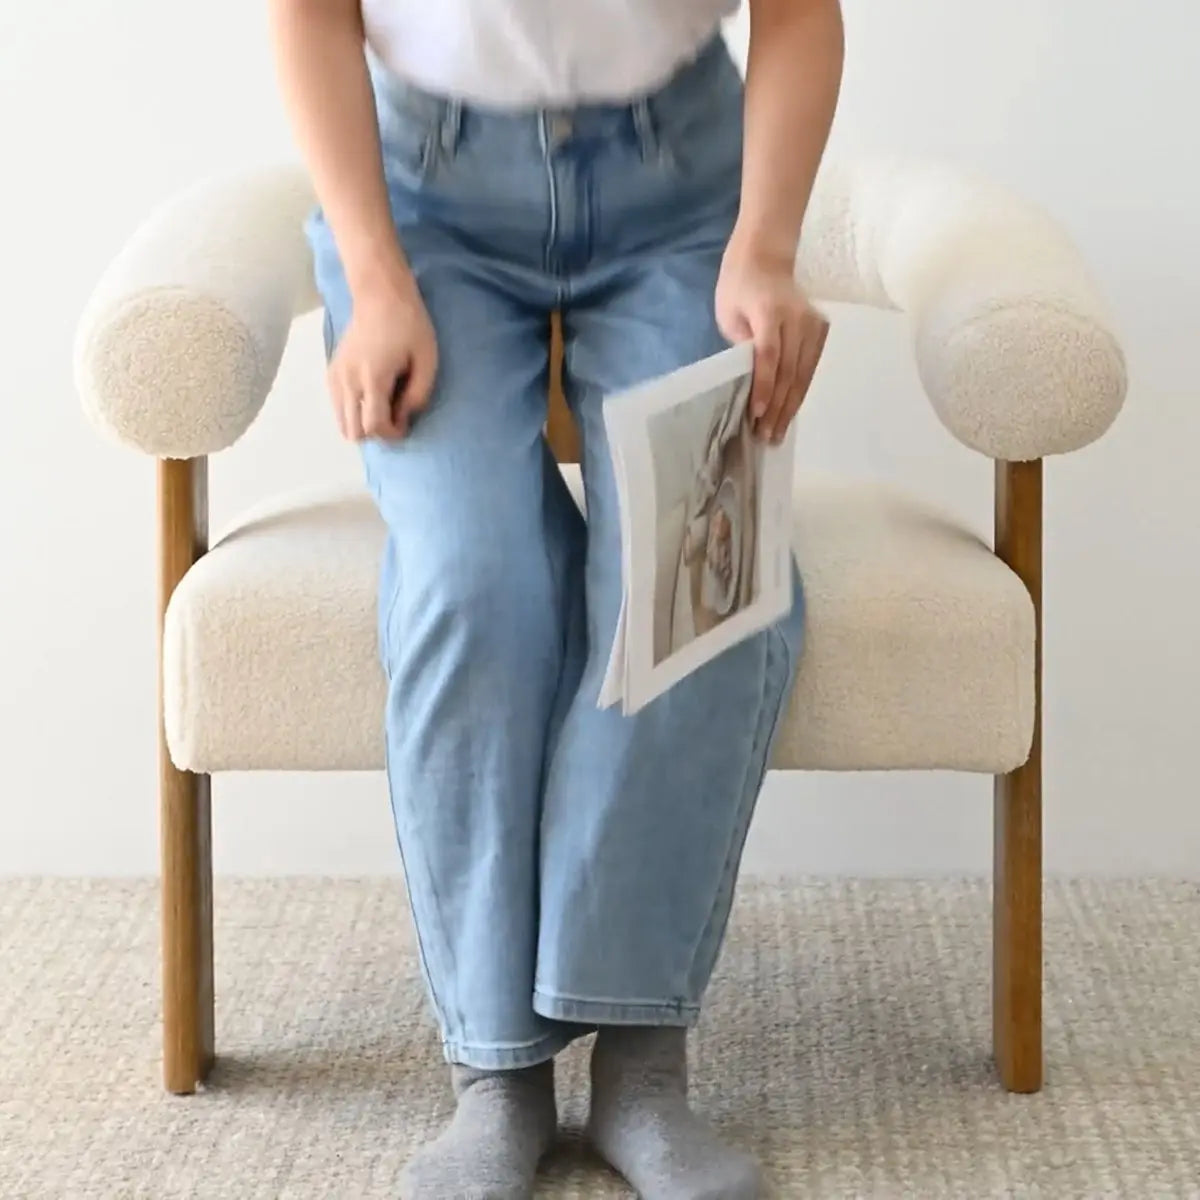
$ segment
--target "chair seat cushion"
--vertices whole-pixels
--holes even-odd
[[[774,767],[836,770],[917,768],[1004,772],[1025,761],[1031,741],[1034,710],[1034,612],[1026,588],[978,537],[925,505],[887,486],[802,479],[794,497],[794,539],[808,606],[806,642],[789,711],[779,734]],[[384,530],[372,503],[364,493],[283,498],[249,512],[187,574],[170,601],[164,636],[165,722],[169,749],[177,766],[199,772],[257,769],[379,769],[383,764],[384,683],[376,649],[376,581]],[[578,476],[569,469],[568,480],[578,495]]]

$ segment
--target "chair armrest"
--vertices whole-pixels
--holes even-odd
[[[302,170],[281,167],[207,181],[168,201],[139,229],[107,269],[85,307],[75,338],[75,378],[85,412],[98,427],[125,444],[159,457],[194,458],[229,446],[251,425],[273,384],[294,317],[317,305],[303,223],[316,201]]]
[[[912,322],[918,371],[940,421],[964,444],[997,460],[1025,461],[1080,448],[1102,435],[1117,417],[1127,390],[1125,359],[1102,300],[1080,254],[1062,229],[1045,213],[992,183],[934,164],[881,160],[825,168],[814,190],[798,256],[797,276],[812,297],[900,309]]]

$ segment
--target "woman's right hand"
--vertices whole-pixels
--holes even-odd
[[[338,426],[344,438],[356,442],[371,438],[399,440],[408,434],[413,416],[428,405],[437,371],[438,355],[435,331],[415,281],[410,274],[403,280],[377,284],[354,296],[351,317],[329,364],[328,380]]]

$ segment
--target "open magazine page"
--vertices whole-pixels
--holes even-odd
[[[746,343],[605,401],[605,415],[621,506],[624,582],[623,616],[613,648],[601,706],[621,700],[625,712],[634,712],[722,651],[780,619],[792,605],[791,510],[794,447],[791,432],[780,446],[765,446],[752,435],[747,410],[753,359],[752,348]]]

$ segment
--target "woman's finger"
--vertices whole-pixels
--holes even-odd
[[[795,318],[782,323],[780,334],[781,355],[771,402],[767,412],[758,424],[758,432],[765,441],[775,439],[786,410],[803,349],[802,330]]]
[[[760,329],[756,330],[752,386],[749,402],[752,419],[757,424],[769,410],[780,362],[779,321],[764,321]]]
[[[429,403],[437,373],[437,359],[436,344],[417,346],[410,359],[408,370],[399,389],[397,408],[402,421],[407,425],[412,415],[424,409]]]
[[[364,440],[365,434],[362,415],[362,396],[353,392],[348,388],[344,392],[343,418],[344,422],[344,435],[349,441],[358,442]]]
[[[806,398],[822,356],[829,329],[828,322],[821,319],[818,325],[810,331],[803,343],[794,379],[781,420],[775,431],[774,440],[780,441]]]
[[[383,380],[364,376],[362,380],[362,401],[360,408],[363,432],[366,437],[389,439],[394,438],[399,434],[394,422],[391,398],[391,385]]]

